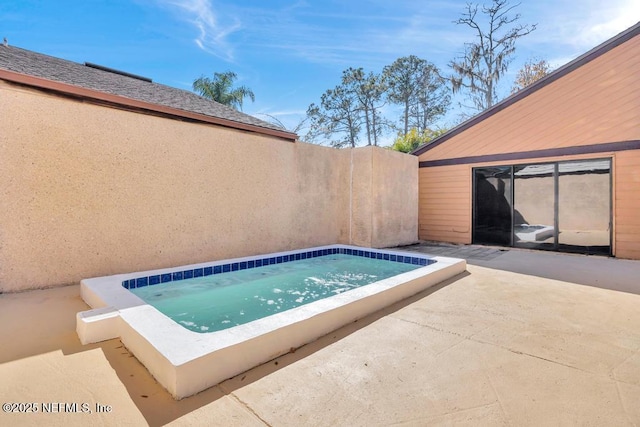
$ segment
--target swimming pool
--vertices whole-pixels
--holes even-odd
[[[180,281],[160,283],[156,285],[130,289],[135,295],[187,329],[200,333],[209,333],[237,326],[373,283],[421,267],[420,262],[427,266],[427,260],[408,256],[408,261],[415,260],[415,264],[347,254],[331,250],[324,255],[278,263],[277,257],[273,264],[227,272],[200,276]]]
[[[77,314],[77,332],[83,344],[118,338],[147,368],[156,379],[177,399],[189,396],[312,341],[355,320],[465,271],[466,265],[463,260],[394,251],[368,249],[344,245],[332,245],[322,247],[159,270],[89,279],[81,281],[81,297],[94,309]],[[303,259],[316,263],[332,260],[357,259],[365,262],[364,273],[369,273],[369,283],[356,288],[340,278],[337,285],[322,286],[332,295],[275,313],[266,312],[266,317],[257,316],[217,331],[201,330],[207,324],[196,324],[198,331],[188,329],[165,314],[143,299],[158,294],[160,300],[165,292],[179,292],[194,282],[199,287],[205,279],[229,279],[234,274],[242,278],[260,276],[270,269],[294,271]],[[372,260],[386,267],[393,265],[402,268],[381,279],[373,267]],[[268,307],[278,304],[278,294],[286,293],[280,280],[281,285],[269,289],[275,299],[265,299]]]

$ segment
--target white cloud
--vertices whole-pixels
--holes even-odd
[[[294,116],[302,115],[306,114],[306,110],[298,109],[293,109],[295,110],[290,110],[272,111],[267,113],[261,112],[255,114],[269,114],[269,115],[278,117],[281,116],[287,116],[296,115]]]
[[[636,0],[624,0],[613,4],[607,9],[603,10],[604,14],[601,18],[605,18],[602,22],[592,23],[586,33],[587,39],[591,38],[596,42],[605,40],[623,31],[640,21],[640,3]]]
[[[640,20],[640,2],[636,0],[581,0],[580,7],[576,7],[575,0],[539,0],[534,3],[528,3],[521,5],[522,23],[538,23],[537,29],[529,35],[518,42],[517,59],[513,66],[514,71],[528,58],[540,58],[547,59],[554,69],[563,65],[588,51],[610,38],[632,26]]]
[[[531,37],[538,40],[572,47],[580,53],[594,47],[630,27],[640,20],[640,3],[636,0],[584,0],[578,9],[573,0],[567,0],[560,2],[554,0],[548,3],[540,4],[540,23],[539,28]]]
[[[228,61],[234,61],[234,49],[227,39],[229,35],[237,31],[241,28],[241,23],[236,17],[226,17],[224,25],[219,24],[218,17],[209,0],[159,0],[160,4],[171,7],[179,12],[179,17],[189,22],[198,30],[198,34],[194,41],[201,49],[222,59]]]

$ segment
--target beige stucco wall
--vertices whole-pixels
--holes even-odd
[[[275,138],[210,125],[189,123],[75,101],[0,82],[0,292],[75,283],[83,278],[334,243],[350,243],[351,151],[283,141]],[[402,155],[389,157],[387,167],[406,180],[403,168],[416,167]],[[407,237],[401,233],[396,241],[383,225],[372,232],[391,245],[405,241]],[[392,188],[385,186],[376,195],[386,201],[385,191]],[[355,191],[370,194],[374,189],[358,187]],[[404,193],[404,197],[418,200],[416,194]],[[389,230],[398,230],[397,224],[391,220]],[[398,208],[412,207],[410,199]],[[394,200],[398,196],[390,192],[387,196]]]
[[[353,185],[350,239],[353,244],[379,248],[413,243],[418,240],[418,161],[416,157],[377,147],[370,146],[352,149],[352,181]]]
[[[372,216],[372,241],[370,246],[380,248],[413,243],[418,240],[418,213],[419,209],[418,196],[418,160],[416,156],[410,156],[397,152],[376,147],[372,147],[372,199],[373,203]]]
[[[372,150],[368,147],[363,149],[352,149],[350,171],[352,187],[352,192],[350,195],[350,219],[351,226],[349,239],[353,244],[363,246],[370,246],[372,239],[371,220],[373,212],[373,197],[371,193],[372,187]]]

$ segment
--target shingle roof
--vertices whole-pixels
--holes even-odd
[[[0,69],[11,71],[101,92],[199,114],[272,130],[284,131],[277,126],[221,104],[199,96],[191,92],[117,73],[11,46],[0,45]]]

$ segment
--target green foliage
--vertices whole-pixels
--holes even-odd
[[[450,104],[450,98],[445,80],[439,76],[439,72],[433,64],[413,56],[397,59],[392,65],[385,67],[382,74],[367,73],[361,68],[349,68],[343,71],[340,84],[322,95],[320,104],[311,104],[306,112],[309,122],[309,132],[305,138],[311,142],[320,138],[329,139],[332,146],[339,147],[348,146],[355,147],[362,135],[366,137],[366,145],[378,145],[380,136],[388,129],[395,128],[382,114],[383,107],[389,102],[403,106],[403,116],[402,127],[407,134],[409,127],[415,127],[419,133],[427,130],[430,125],[445,114]]]
[[[383,67],[383,80],[385,84],[387,97],[391,103],[401,105],[403,110],[403,115],[401,121],[403,133],[407,135],[410,127],[414,127],[420,132],[424,131],[435,121],[446,113],[450,104],[450,96],[445,80],[441,77],[438,68],[429,62],[413,55],[399,58],[390,65]]]
[[[378,145],[378,139],[385,125],[385,123],[380,114],[380,109],[383,105],[382,100],[386,87],[380,76],[371,72],[366,75],[362,68],[349,68],[343,72],[342,84],[347,90],[353,93],[359,104],[359,110],[365,125],[365,131],[367,138],[367,145]]]
[[[359,104],[355,94],[343,85],[338,85],[336,88],[328,90],[322,95],[320,105],[311,104],[306,112],[310,122],[310,128],[307,138],[313,141],[319,136],[327,138],[332,138],[331,145],[338,148],[346,146],[355,147],[358,141],[362,123],[362,119],[359,108]]]
[[[453,21],[457,24],[469,26],[475,33],[476,37],[475,43],[466,43],[463,57],[449,63],[454,73],[449,79],[455,92],[463,88],[467,89],[474,108],[479,111],[489,108],[497,101],[496,87],[499,80],[507,71],[511,58],[515,51],[515,41],[535,30],[536,25],[526,25],[518,24],[509,28],[504,28],[520,19],[520,15],[516,14],[511,17],[507,15],[519,4],[513,6],[509,5],[508,0],[492,0],[491,6],[482,6],[481,12],[483,16],[477,17],[479,6],[475,4],[467,3],[466,10],[460,19]]]
[[[203,76],[197,79],[193,83],[193,89],[200,95],[207,98],[241,111],[244,98],[249,97],[253,103],[255,100],[254,92],[244,85],[233,89],[233,84],[237,77],[236,73],[230,71],[220,73],[216,72],[213,79]]]
[[[393,150],[407,153],[411,152],[420,146],[429,142],[448,131],[448,129],[426,129],[420,133],[416,128],[412,128],[405,134],[399,134],[390,148]]]

